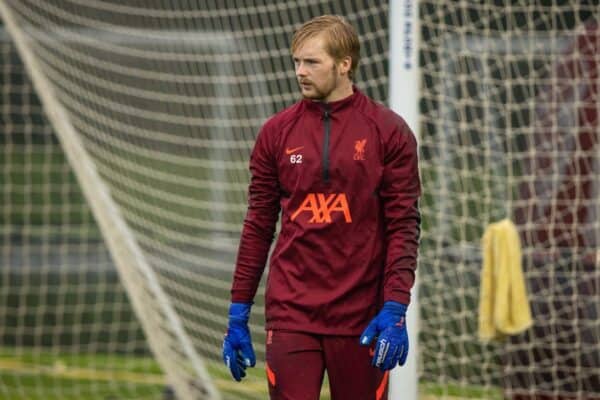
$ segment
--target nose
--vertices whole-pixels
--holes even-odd
[[[296,76],[301,77],[306,76],[306,70],[303,63],[302,62],[298,62],[296,65]]]

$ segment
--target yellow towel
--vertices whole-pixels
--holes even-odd
[[[521,264],[521,243],[516,227],[508,218],[489,225],[482,238],[483,254],[483,263],[481,277],[479,312],[479,338],[483,340],[502,339],[507,335],[517,334],[529,328],[532,324],[532,318]]]

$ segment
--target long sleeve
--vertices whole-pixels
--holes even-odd
[[[418,165],[418,155],[416,139],[410,129],[402,119],[400,124],[393,133],[385,147],[385,153],[383,179],[380,193],[383,203],[385,222],[385,230],[386,253],[384,279],[384,301],[392,300],[405,304],[410,303],[410,291],[414,283],[420,233],[420,215],[418,201],[421,192]]]
[[[273,239],[280,208],[279,202],[280,192],[275,158],[272,149],[272,142],[269,137],[272,133],[268,121],[258,135],[250,160],[251,179],[248,191],[248,208],[244,223],[239,247],[231,292],[233,302],[250,302],[254,297],[262,275]]]

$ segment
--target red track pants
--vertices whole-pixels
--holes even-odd
[[[359,346],[359,336],[333,336],[283,331],[268,331],[266,347],[266,371],[269,384],[270,400],[319,400],[324,374],[327,370],[331,393],[331,400],[387,400],[388,372],[384,373],[371,366],[372,348]]]

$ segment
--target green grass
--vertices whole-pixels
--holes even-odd
[[[13,400],[75,400],[98,399],[108,400],[129,399],[161,399],[164,385],[144,385],[127,383],[81,380],[66,378],[59,378],[54,376],[41,374],[32,375],[14,374],[2,374],[0,378],[1,384],[0,399]]]
[[[160,367],[152,358],[146,357],[132,357],[119,355],[101,354],[67,354],[57,355],[51,352],[42,352],[30,350],[17,350],[4,348],[0,350],[0,369],[3,361],[9,361],[18,362],[24,365],[30,365],[40,367],[55,367],[60,364],[73,368],[90,368],[92,365],[94,369],[118,371],[125,371],[135,373],[158,374],[162,374]]]
[[[501,400],[504,398],[500,388],[492,387],[483,387],[467,385],[447,384],[444,385],[431,383],[421,383],[419,388],[421,396],[426,400],[440,399],[442,398],[446,399],[485,400]]]
[[[109,355],[73,354],[54,354],[50,352],[35,352],[29,349],[5,349],[0,349],[0,399],[104,399],[155,399],[160,398],[165,387],[164,380],[160,368],[152,359]]]
[[[149,357],[97,354],[59,354],[28,349],[18,349],[0,348],[0,399],[13,400],[80,400],[163,399],[166,386],[165,379],[157,362]],[[249,376],[241,383],[233,382],[225,368],[219,362],[208,362],[207,367],[217,387],[227,400],[260,399],[268,398],[264,371],[259,367],[248,370]],[[421,397],[426,400],[441,399],[502,400],[501,389],[461,385],[429,383],[421,383],[420,388]],[[326,382],[320,400],[330,400]]]
[[[0,399],[12,400],[17,399],[29,400],[46,399],[110,400],[127,399],[162,399],[167,385],[160,367],[156,361],[149,357],[97,354],[55,354],[51,352],[35,351],[28,349],[16,349],[2,348],[0,352]],[[208,361],[206,365],[214,383],[221,392],[225,400],[264,399],[268,397],[266,380],[264,376],[264,371],[260,366],[248,370],[248,375],[242,384],[234,382],[220,362]],[[321,400],[330,400],[325,388]]]

